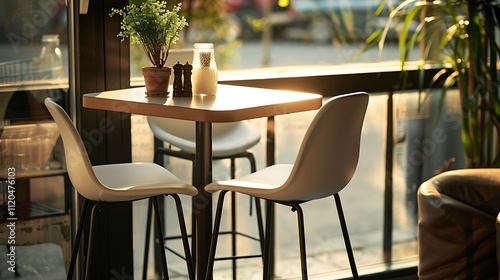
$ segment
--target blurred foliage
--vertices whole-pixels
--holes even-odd
[[[417,46],[421,49],[422,63],[420,67],[421,71],[428,65],[437,65],[443,69],[433,78],[433,83],[440,83],[443,89],[441,101],[450,87],[458,87],[461,94],[462,108],[462,140],[467,158],[469,167],[500,167],[500,150],[499,146],[500,128],[500,102],[498,76],[498,61],[500,50],[498,37],[499,33],[500,3],[496,0],[453,0],[433,1],[407,0],[392,6],[388,0],[383,0],[378,11],[382,11],[386,6],[391,10],[390,14],[384,27],[376,31],[368,38],[363,52],[370,48],[378,46],[381,52],[389,32],[392,28],[397,30],[402,73],[405,73],[406,65],[409,60],[410,50]],[[422,89],[431,87],[421,84]]]
[[[179,38],[181,30],[188,25],[185,18],[179,15],[181,8],[181,4],[176,5],[171,8],[167,7],[166,3],[154,0],[147,0],[139,5],[130,4],[121,9],[112,8],[110,17],[117,15],[121,16],[120,29],[118,36],[122,38],[122,42],[126,38],[130,39],[130,45],[140,44],[153,65],[158,68],[162,68],[164,65],[168,56],[171,45],[175,45]]]
[[[185,5],[192,5],[184,11],[188,13],[186,16],[191,26],[186,30],[185,37],[187,45],[191,46],[195,43],[202,42],[209,42],[214,44],[215,50],[215,55],[218,69],[228,69],[234,66],[239,59],[237,49],[241,46],[241,42],[238,38],[239,30],[233,30],[236,26],[232,20],[232,16],[227,11],[228,7],[225,0],[192,0],[190,4]]]
[[[239,59],[237,50],[241,45],[241,41],[237,39],[237,35],[238,30],[233,30],[234,26],[232,23],[230,16],[227,12],[227,5],[225,0],[194,0],[186,1],[177,0],[173,1],[167,1],[167,7],[171,8],[182,2],[182,8],[179,14],[185,17],[189,25],[184,30],[178,43],[171,48],[192,48],[193,44],[199,42],[209,42],[214,44],[216,60],[218,70],[229,69],[237,65]],[[132,58],[138,65],[142,65],[143,59],[135,53],[135,48],[131,48]],[[143,0],[130,0],[130,2],[137,5],[145,1]]]

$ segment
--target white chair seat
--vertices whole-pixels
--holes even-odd
[[[234,191],[266,199],[273,200],[277,198],[283,199],[280,193],[280,189],[289,177],[293,166],[292,164],[277,164],[257,171],[248,175],[236,179],[230,180],[218,181],[210,184],[205,187],[206,192],[215,192],[221,190],[227,190]],[[291,198],[292,200],[297,198]]]
[[[121,164],[115,164],[96,166],[92,167],[99,181],[107,188],[100,192],[100,197],[91,198],[92,200],[99,201],[104,201],[111,202],[135,200],[155,196],[159,194],[181,194],[193,196],[197,194],[197,190],[192,186],[183,182],[166,169],[154,163],[125,163]]]
[[[239,121],[241,122],[221,123],[214,123],[212,126],[212,153],[213,157],[225,157],[241,153],[247,150],[259,142],[261,138],[259,131],[247,121]],[[191,154],[195,154],[196,149],[195,140],[195,123],[191,121],[154,117],[148,117],[148,122],[152,131],[157,138]]]

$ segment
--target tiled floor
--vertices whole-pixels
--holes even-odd
[[[351,183],[340,193],[357,263],[360,271],[373,271],[379,269],[377,265],[383,262],[382,244],[383,214],[384,170],[385,97],[372,97],[363,128],[361,155],[358,168]],[[349,275],[349,267],[336,212],[332,199],[324,199],[304,204],[308,258],[308,268],[312,279],[330,279]],[[300,277],[300,266],[295,213],[284,207],[278,206],[276,213],[276,279],[295,279]],[[415,218],[408,212],[405,200],[405,189],[398,187],[398,178],[395,178],[394,191],[394,203],[393,260],[415,262],[416,245]],[[315,111],[276,117],[276,163],[293,163],[296,154],[306,128],[314,115]],[[152,134],[144,117],[134,115],[132,119],[133,125],[133,161],[152,161],[153,155]],[[134,207],[135,238],[134,243],[136,279],[140,279],[142,270],[143,232],[145,221],[145,203],[139,201]],[[255,217],[248,216],[249,200],[245,197],[238,197],[238,227],[242,231],[256,234]],[[258,259],[242,260],[238,262],[238,279],[261,279],[262,265]],[[177,159],[170,159],[166,167],[183,180],[190,181],[191,171],[191,163]],[[171,279],[186,279],[184,262],[169,253],[167,256],[171,271]],[[230,262],[216,262],[214,279],[232,279]],[[214,162],[214,180],[229,178],[228,162]],[[256,156],[258,169],[265,167],[265,148],[263,140],[251,150]],[[242,252],[259,252],[256,242],[238,241]],[[249,167],[245,160],[237,161],[237,176],[248,173]],[[251,120],[265,135],[266,119]],[[171,203],[167,203],[167,221],[176,222]],[[190,217],[190,199],[184,199],[185,216]],[[229,250],[223,247],[227,242],[221,239],[218,254],[224,254]],[[154,279],[153,270],[149,266],[149,278]],[[175,231],[176,226],[169,228],[167,223],[167,233]],[[223,221],[223,227],[228,225],[227,221]]]

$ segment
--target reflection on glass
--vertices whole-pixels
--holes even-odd
[[[53,155],[60,145],[55,143],[59,136],[54,133],[51,127],[53,121],[43,103],[45,97],[50,97],[65,105],[68,84],[67,15],[65,2],[58,0],[29,0],[23,1],[5,0],[0,2],[0,116],[2,127],[0,131],[0,146],[1,150],[0,159],[1,174],[7,166],[17,167],[19,171],[28,171],[54,169],[62,169],[62,160],[60,156],[55,160]],[[54,160],[59,162],[53,165]]]
[[[0,2],[0,26],[3,26],[0,30],[0,84],[11,83],[24,84],[28,81],[35,81],[67,77],[68,62],[67,55],[67,13],[64,1],[54,0],[46,0],[40,1],[30,0],[24,1],[6,0]]]
[[[376,16],[379,0],[298,0],[294,1],[282,0],[270,0],[271,7],[267,10],[265,6],[266,1],[252,0],[219,0],[194,1],[188,29],[179,42],[178,47],[190,47],[193,43],[205,41],[214,43],[219,70],[253,69],[267,67],[312,66],[326,66],[393,61],[398,61],[399,53],[396,39],[397,33],[393,31],[389,32],[389,39],[381,55],[376,47],[371,49],[355,59],[354,58],[365,46],[367,38],[377,30],[384,27],[389,13],[386,9]],[[131,71],[134,76],[134,69],[140,69],[144,63],[140,48],[131,48]],[[216,2],[218,9],[216,16],[207,9],[206,4]],[[415,49],[412,58],[418,60],[418,49]],[[183,7],[184,12],[189,10],[187,2]],[[222,18],[225,24],[219,24]]]
[[[15,245],[15,255],[27,254],[30,258],[16,258],[15,265],[22,278],[53,279],[65,279],[65,264],[69,262],[71,251],[71,212],[66,204],[71,194],[65,192],[64,162],[62,158],[63,152],[58,130],[43,103],[45,97],[52,97],[65,107],[68,90],[67,9],[65,0],[0,0],[0,7],[0,236],[12,236],[7,225],[15,222]],[[4,269],[0,275],[1,279],[16,277],[12,271]],[[13,185],[4,183],[6,178],[13,178]],[[5,238],[0,243],[5,248],[12,248],[7,246]],[[0,257],[1,262],[6,264],[6,254]],[[15,205],[8,203],[15,198]],[[15,220],[6,220],[15,216]]]

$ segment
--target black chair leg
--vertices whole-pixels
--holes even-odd
[[[193,182],[195,181],[194,174],[194,168],[195,156],[183,152],[171,151],[160,151],[155,147],[155,157],[156,162],[161,163],[157,159],[159,155],[166,155],[179,157],[193,162],[192,169],[193,179],[192,177]],[[235,179],[235,158],[244,157],[248,159],[250,163],[251,173],[256,172],[256,163],[254,155],[249,152],[245,152],[233,157],[229,157],[231,164],[230,168],[231,178]],[[231,209],[232,221],[232,226],[231,230],[232,238],[232,247],[233,257],[235,257],[237,249],[236,248],[236,214],[235,195],[233,192],[232,197],[232,205]],[[256,197],[257,217],[258,223],[260,244],[261,250],[265,248],[264,239],[264,234],[262,212],[260,205],[260,201]],[[148,259],[147,252],[148,254],[149,234],[148,234],[146,239],[145,252],[143,266],[145,268],[147,267]],[[232,258],[233,275],[233,279],[236,279],[237,271],[237,258]],[[192,238],[191,256],[196,255],[196,238]],[[194,237],[196,231],[195,214],[193,211],[192,216],[192,233]],[[147,233],[149,233],[151,215],[148,206],[147,225]],[[145,279],[147,271],[143,271],[143,279]],[[195,264],[195,259],[192,259],[193,268]],[[225,159],[223,158],[213,158],[216,159]],[[263,250],[261,254],[265,255]],[[254,198],[250,197],[251,201]],[[264,256],[263,257],[264,262]]]
[[[256,197],[250,196],[250,214],[252,211],[252,200],[255,200],[255,210],[257,213],[257,224],[259,231],[259,235],[260,247],[263,257],[262,256],[262,261],[264,261],[264,250],[265,246],[264,241],[264,223],[262,217],[262,208],[260,203],[260,199]],[[248,152],[245,152],[244,156],[247,158],[250,163],[250,173],[255,173],[257,170],[257,165],[255,161],[255,157],[252,153]]]
[[[231,232],[232,254],[233,258],[232,261],[232,266],[233,280],[236,280],[237,270],[237,259],[236,261],[237,246],[236,237],[237,233],[236,228],[237,228],[236,223],[236,194],[235,192],[231,192]]]
[[[80,220],[79,222],[74,244],[70,263],[67,276],[67,280],[72,280],[76,263],[79,248],[82,234],[86,217],[86,215],[88,208],[88,199],[84,198],[83,199],[83,203],[82,207]]]
[[[191,256],[197,256],[196,255],[196,247],[197,247],[195,235],[196,231],[196,212],[197,211],[193,210],[191,212]],[[196,259],[193,257],[192,262],[193,260],[193,266],[196,267]],[[193,197],[191,201],[193,202],[191,203],[195,203],[195,197]]]
[[[94,244],[93,246],[94,238],[95,214],[101,206],[101,202],[97,202],[92,208],[90,219],[90,224],[88,242],[87,254],[86,258],[85,279],[89,279],[91,264],[91,258],[93,250]]]
[[[257,216],[258,227],[259,237],[261,248],[261,252],[264,252],[264,234],[263,221],[262,210],[261,206],[260,199],[255,197],[250,196],[250,207],[252,207],[252,200],[255,199],[256,210]],[[251,173],[257,172],[256,171],[256,162],[255,158],[253,154],[249,152],[245,153],[245,157],[249,160],[250,164]],[[252,211],[252,209],[249,210]]]
[[[334,199],[337,207],[337,210],[342,231],[346,248],[353,277],[353,279],[359,279],[359,278],[355,262],[354,255],[349,236],[345,219],[342,208],[340,197],[338,193],[334,195]]]
[[[164,148],[164,142],[155,137],[154,140],[154,146],[155,150],[154,155],[154,162],[164,167],[165,163],[164,156],[169,156],[183,159],[188,160],[192,162],[192,182],[194,182],[195,168],[194,164],[195,160],[195,156],[186,152],[178,150],[172,150],[169,148]],[[149,240],[151,221],[152,218],[151,213],[151,207],[152,203],[151,199],[148,205],[146,241],[145,244],[145,251],[143,265],[144,270],[143,273],[143,280],[146,280],[149,252],[149,246],[150,238]],[[196,223],[194,222],[196,217],[196,213],[192,210],[191,220],[193,221],[191,230],[193,237],[196,230]],[[196,238],[192,238],[191,256],[196,256]],[[195,267],[195,260],[191,258],[193,265],[191,266]],[[196,200],[193,196],[193,202]]]
[[[232,256],[235,257],[237,253],[237,247],[236,237],[237,233],[236,220],[236,195],[233,191],[231,194],[231,223],[232,245]],[[264,234],[262,214],[262,210],[260,206],[260,199],[250,196],[250,214],[252,212],[253,199],[255,199],[257,218],[259,237],[260,244],[262,255],[264,255]],[[250,164],[250,172],[252,173],[256,172],[256,161],[254,155],[250,152],[244,152],[237,156],[230,158],[230,171],[231,179],[235,179],[236,175],[235,159],[238,157],[244,157],[248,159]],[[237,259],[233,257],[232,261],[233,275],[233,280],[237,280]],[[262,257],[263,263],[264,261],[264,257]]]
[[[236,194],[233,192],[231,192],[231,234],[232,252],[232,256],[235,257],[237,249],[236,246]],[[235,158],[233,157],[231,158],[230,159],[230,169],[231,179],[235,179]],[[232,258],[232,268],[233,280],[236,280],[237,270],[237,262],[236,258]]]
[[[255,199],[257,218],[259,237],[261,247],[261,251],[263,255],[264,253],[264,246],[265,248],[264,239],[264,235],[263,218],[261,205],[260,200],[259,198],[250,196],[250,205],[252,205],[252,200]],[[246,152],[245,157],[249,160],[250,164],[250,169],[251,173],[255,173],[256,171],[256,162],[255,158],[253,154],[249,152]],[[250,211],[252,210],[251,208]],[[264,257],[263,260],[264,262]]]
[[[191,215],[191,237],[192,235],[191,242],[191,256],[197,256],[196,255],[196,249],[197,247],[195,233],[196,235],[196,212],[192,208]],[[195,184],[196,180],[195,175],[196,174],[195,169],[195,155],[190,155],[192,156],[191,161],[192,162],[191,167],[191,173],[192,177],[191,180],[192,184]],[[196,205],[196,197],[193,197],[191,200],[192,205]],[[193,257],[193,262],[194,268],[196,265],[196,259]]]
[[[262,254],[264,255],[264,249],[265,247],[264,238],[263,218],[261,205],[260,200],[259,198],[255,197],[250,197],[250,205],[252,205],[252,200],[255,199],[258,228],[260,245]],[[256,162],[255,158],[253,154],[247,151],[246,156],[250,163],[251,173],[257,172],[256,171]],[[263,258],[262,257],[264,263],[264,256]]]
[[[152,198],[148,198],[148,206],[146,222],[145,244],[143,264],[143,274],[142,279],[147,280],[147,271],[149,259],[149,248],[151,229],[152,212],[153,204]],[[163,147],[163,142],[155,137],[154,138],[154,149],[153,162],[161,166],[164,166],[164,160],[163,155],[160,151]]]
[[[302,208],[297,204],[296,204],[292,206],[292,210],[297,212],[298,223],[299,235],[299,243],[300,253],[301,263],[302,279],[304,280],[308,279],[306,252],[305,232],[304,225],[304,218]]]
[[[164,277],[163,279],[169,279],[167,263],[165,250],[163,240],[163,231],[162,226],[160,209],[157,197],[153,197],[153,204],[155,213],[155,217],[157,232],[158,243],[160,252]]]
[[[146,223],[145,244],[144,254],[143,267],[143,274],[142,278],[143,280],[147,280],[147,271],[149,255],[149,245],[150,241],[151,227],[152,211],[153,205],[152,198],[148,198],[148,205]]]
[[[218,235],[220,227],[224,197],[227,192],[228,191],[222,190],[219,195],[216,211],[216,214],[214,222],[214,226],[211,241],[209,256],[207,265],[207,269],[206,273],[205,280],[210,280],[212,279],[213,269],[215,259],[216,249],[218,239]]]
[[[195,270],[191,254],[190,256],[190,251],[187,232],[186,227],[185,220],[183,215],[183,211],[181,201],[179,196],[175,194],[170,195],[174,198],[176,205],[177,210],[178,218],[183,244],[185,256],[188,272],[189,278],[190,280],[194,280],[195,278]]]
[[[266,209],[266,223],[265,232],[263,257],[264,261],[263,276],[263,280],[271,280],[273,275],[271,275],[272,271],[271,266],[272,268],[272,258],[270,258],[274,245],[271,241],[273,241],[271,237],[274,233],[274,219],[271,218],[274,216],[274,202],[268,202]]]
[[[258,230],[259,234],[259,238],[261,249],[262,254],[264,255],[265,242],[263,241],[265,240],[264,233],[263,222],[263,218],[260,200],[259,198],[255,198],[256,210],[257,216]],[[262,258],[263,260],[264,262],[264,258]]]

